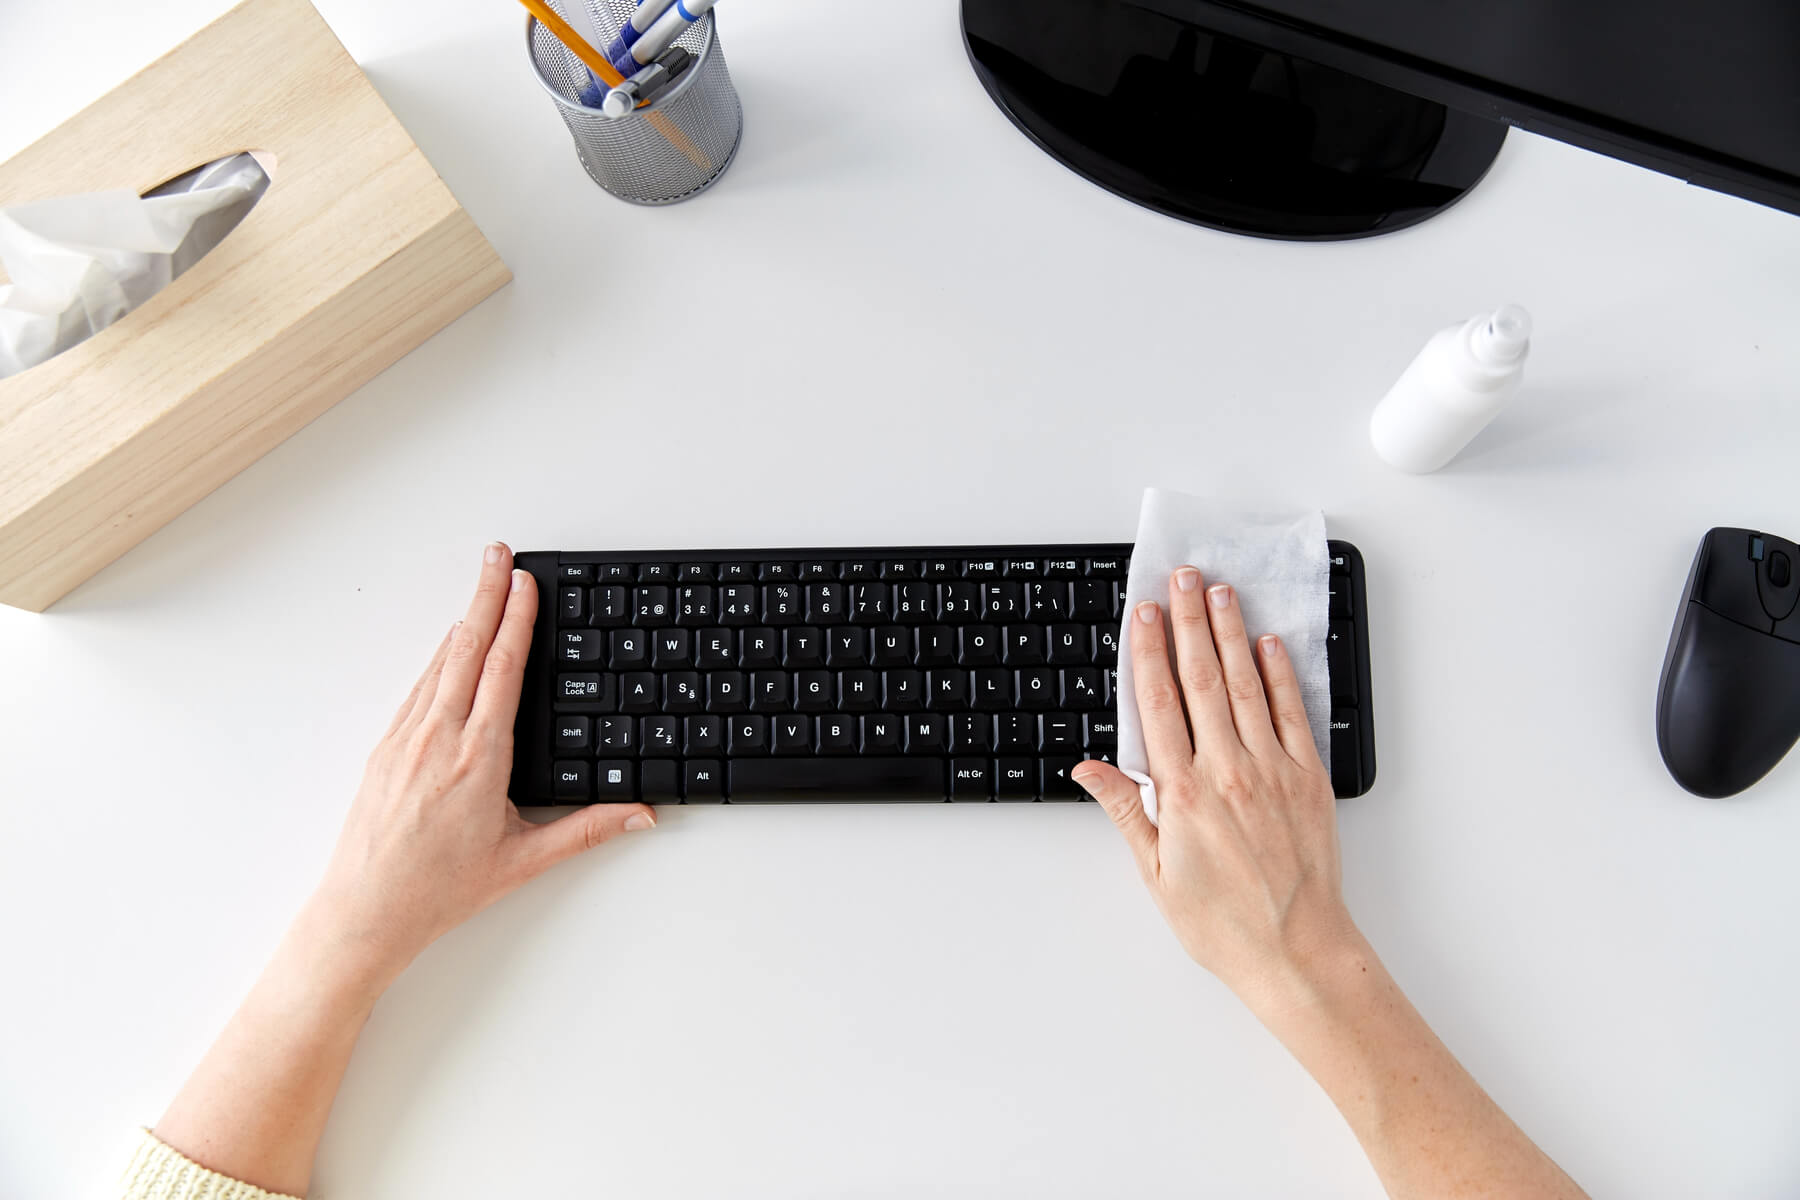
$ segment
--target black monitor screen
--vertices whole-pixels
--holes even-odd
[[[1734,160],[1755,170],[1800,179],[1800,0],[1262,0],[1229,7],[1307,25],[1361,43],[1380,57],[1409,56],[1425,73],[1450,78],[1454,72],[1504,105],[1509,96],[1553,119],[1561,115],[1676,155],[1711,161]]]

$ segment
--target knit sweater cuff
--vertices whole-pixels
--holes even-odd
[[[273,1193],[204,1168],[161,1141],[147,1129],[142,1131],[139,1143],[121,1182],[121,1200],[301,1200],[295,1197]]]

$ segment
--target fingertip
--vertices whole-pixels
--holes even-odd
[[[628,832],[635,832],[653,828],[657,823],[654,811],[646,806],[640,806],[639,810],[631,814],[624,822],[623,829]]]
[[[1134,610],[1137,620],[1143,625],[1152,625],[1157,621],[1160,615],[1159,607],[1154,601],[1146,600],[1139,603]]]
[[[1258,639],[1259,650],[1265,657],[1271,660],[1278,658],[1282,649],[1281,639],[1275,634],[1266,634]]]

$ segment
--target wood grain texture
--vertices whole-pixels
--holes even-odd
[[[248,0],[0,168],[0,204],[121,186],[141,192],[200,164],[243,149],[263,152],[273,163],[271,186],[245,219],[213,252],[137,310],[81,345],[0,384],[0,603],[41,611],[506,282],[510,273],[307,0]]]

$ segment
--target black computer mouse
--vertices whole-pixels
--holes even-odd
[[[1742,528],[1714,528],[1703,538],[1684,589],[1664,663],[1657,705],[1657,738],[1662,757],[1674,779],[1690,792],[1707,797],[1724,797],[1743,791],[1772,770],[1800,736],[1800,549],[1787,539]]]

